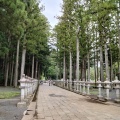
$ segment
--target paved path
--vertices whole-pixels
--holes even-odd
[[[35,120],[120,120],[120,105],[112,104],[105,104],[93,101],[84,96],[80,95],[74,93],[60,88],[55,86],[48,86],[48,84],[45,84],[39,87],[39,89],[37,103],[37,116]]]

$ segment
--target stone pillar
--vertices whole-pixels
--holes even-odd
[[[108,79],[107,77],[105,82],[104,80],[106,91],[106,98],[104,99],[110,100],[111,99],[110,96],[110,87],[111,89],[110,85],[111,83]]]
[[[82,81],[79,82],[80,94],[82,94]]]
[[[23,74],[21,79],[19,80],[20,84],[19,88],[21,89],[21,99],[20,97],[21,100],[22,101],[17,103],[17,107],[22,107],[26,106],[26,102],[24,102],[25,96],[25,90],[26,84],[25,86],[26,82],[25,75]]]
[[[65,80],[63,80],[63,84],[64,82],[63,87],[64,89],[65,87]]]
[[[79,81],[77,79],[76,84],[76,92],[79,93]]]
[[[72,83],[72,87],[71,85],[72,88],[72,91],[74,91],[75,87],[75,81],[73,79]]]
[[[76,92],[78,88],[77,87],[77,81],[74,81],[74,91]]]
[[[72,81],[69,81],[70,87],[70,92],[72,89]]]
[[[85,91],[86,87],[85,80],[83,80],[83,90],[82,95],[86,95],[86,89]]]
[[[112,82],[116,91],[116,97],[115,102],[116,102],[120,103],[120,82],[116,76],[116,79],[113,81]]]
[[[25,86],[22,86],[20,87],[21,91],[21,103],[25,98],[25,91],[24,93]]]
[[[66,81],[67,86],[66,84],[66,88],[68,89],[69,88],[68,85],[69,87],[68,78]]]
[[[97,88],[98,86],[98,98],[102,98],[103,97],[101,93],[102,84],[101,86],[102,82],[101,83],[100,78],[97,82],[98,84]]]
[[[79,93],[79,81],[76,81],[76,92]]]
[[[25,93],[26,81],[24,73],[22,77],[19,81],[20,83],[20,87],[19,87],[21,90],[21,100],[22,102],[25,98]]]
[[[87,82],[87,95],[90,95],[90,82]]]

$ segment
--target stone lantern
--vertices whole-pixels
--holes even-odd
[[[102,98],[103,97],[101,91],[102,85],[101,85],[102,83],[99,78],[97,82],[98,84],[97,88],[98,86],[98,93],[99,91],[98,96],[98,98]]]
[[[19,87],[21,90],[21,100],[22,102],[25,98],[26,94],[25,88],[26,86],[26,82],[25,75],[23,74],[21,79],[19,80],[20,84],[20,87]]]
[[[106,99],[108,100],[112,99],[110,97],[110,87],[111,89],[110,85],[111,83],[108,79],[107,77],[105,82],[104,80],[104,82],[106,90]]]
[[[26,102],[24,101],[25,97],[25,93],[26,95],[25,91],[26,83],[25,74],[23,74],[21,79],[19,80],[20,84],[20,87],[19,87],[21,90],[21,102],[17,103],[17,107],[22,107],[26,106]]]
[[[115,102],[120,102],[120,82],[116,76],[116,79],[113,81],[112,82],[116,91],[116,97]]]

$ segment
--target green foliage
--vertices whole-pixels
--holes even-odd
[[[114,65],[114,63],[119,61],[119,48],[120,40],[118,31],[120,31],[119,28],[120,7],[120,3],[118,1],[114,0],[98,0],[100,1],[94,0],[81,1],[77,0],[63,0],[62,11],[63,12],[62,16],[58,17],[59,18],[59,22],[55,27],[54,32],[55,30],[55,36],[57,40],[57,44],[59,60],[60,64],[62,63],[63,59],[63,54],[64,52],[68,53],[71,49],[73,55],[73,59],[75,62],[76,52],[76,37],[80,38],[79,39],[80,63],[82,68],[82,62],[84,59],[87,64],[87,55],[90,54],[91,60],[92,63],[94,61],[92,57],[93,55],[93,51],[97,49],[98,50],[100,46],[104,46],[104,44],[108,43],[108,49],[109,68],[111,65],[111,60],[113,65]],[[98,56],[95,56],[95,60],[97,58],[99,62],[100,55],[99,57],[99,53]],[[69,57],[67,54],[66,58],[68,61]],[[92,72],[92,77],[94,80],[94,75]],[[105,57],[104,51],[103,49],[103,54]],[[94,62],[90,65],[95,64]],[[70,63],[67,63],[67,67],[68,65]]]
[[[52,79],[56,79],[56,78],[59,73],[59,69],[57,65],[57,57],[56,50],[54,49],[52,49],[49,57],[48,58],[49,62],[49,66],[47,70],[47,77]]]
[[[0,92],[0,99],[9,99],[20,95],[20,92]]]
[[[0,32],[0,57],[5,57],[5,54],[7,54],[9,50],[8,47],[8,43],[6,39],[5,34],[2,32]]]
[[[26,52],[27,60],[25,64],[26,68],[25,69],[25,74],[28,74],[29,69],[32,64],[32,60],[30,60],[31,56],[35,55],[35,60],[39,61],[38,62],[38,66],[39,66],[41,70],[40,71],[41,75],[48,67],[48,61],[47,56],[48,56],[50,52],[49,51],[48,41],[49,35],[49,27],[50,27],[48,23],[47,18],[42,14],[41,9],[41,3],[37,0],[11,0],[13,1],[9,0],[5,1],[6,0],[0,0],[0,47],[0,72],[3,73],[5,73],[1,76],[1,80],[2,82],[4,81],[4,77],[6,73],[7,64],[9,63],[10,67],[8,68],[10,69],[8,79],[9,79],[8,83],[10,83],[11,73],[10,73],[12,68],[11,67],[13,62],[15,63],[17,44],[18,40],[20,40],[20,48],[19,60],[16,61],[21,62],[21,56],[23,46],[28,51]],[[18,70],[18,74],[20,73],[20,69],[21,65],[20,63]],[[29,76],[31,76],[30,73],[29,71]]]

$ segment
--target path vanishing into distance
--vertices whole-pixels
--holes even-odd
[[[120,120],[120,104],[110,103],[111,102],[102,103],[95,101],[92,100],[86,96],[83,96],[66,90],[55,86],[50,86],[46,83],[45,83],[39,87],[39,89],[37,99],[37,112],[36,116],[34,120]]]

